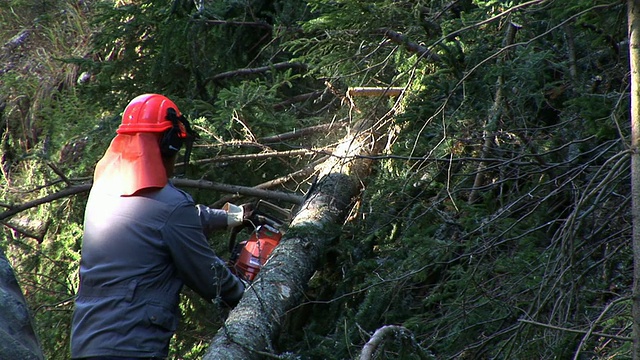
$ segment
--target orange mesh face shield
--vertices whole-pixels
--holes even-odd
[[[94,177],[94,186],[110,193],[126,196],[135,194],[137,191],[148,188],[162,188],[167,184],[168,180],[158,145],[160,134],[150,133],[136,133],[138,134],[125,135],[119,134],[112,141],[110,146],[103,157],[96,166]]]
[[[122,122],[117,131],[118,135],[114,138],[102,159],[97,163],[94,175],[94,188],[98,187],[103,191],[123,196],[132,195],[143,189],[152,188],[162,188],[167,184],[168,180],[161,153],[159,143],[162,138],[163,133],[172,128],[175,124],[167,118],[168,109],[174,109],[179,117],[180,113],[176,105],[166,97],[156,94],[146,94],[137,97],[131,101],[124,111]],[[184,127],[179,127],[182,132]]]

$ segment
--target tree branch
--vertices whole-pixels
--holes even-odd
[[[421,45],[411,41],[404,35],[392,30],[383,28],[379,30],[386,37],[393,42],[402,45],[410,52],[417,53],[421,57],[438,63],[442,61],[439,55],[438,55],[429,49]]]
[[[194,188],[215,190],[228,193],[239,194],[266,199],[283,201],[294,204],[299,204],[303,202],[303,197],[299,195],[284,192],[263,190],[250,187],[231,185],[213,182],[205,180],[175,179],[171,180],[177,187],[187,187]]]
[[[313,134],[324,132],[325,133],[330,130],[336,128],[343,128],[348,122],[341,120],[326,124],[322,124],[300,129],[296,129],[290,132],[280,134],[273,136],[260,138],[258,141],[263,144],[270,144],[282,142],[284,141],[298,138]]]
[[[286,100],[276,104],[272,108],[277,111],[282,110],[293,104],[301,102],[316,98],[322,95],[325,91],[315,91],[310,93],[302,94],[291,97]]]
[[[571,329],[557,326],[524,319],[519,319],[518,322],[526,323],[534,325],[561,331],[580,334],[587,334],[588,332],[583,330]],[[592,335],[628,342],[626,341],[632,341],[632,337],[625,337],[614,335],[596,332],[590,332],[591,336]]]
[[[1,221],[16,214],[31,208],[63,198],[80,193],[89,191],[92,185],[93,184],[84,184],[80,185],[76,185],[70,186],[62,190],[43,197],[38,199],[33,200],[19,205],[10,207],[9,210],[0,213],[0,221]]]
[[[286,175],[279,178],[273,179],[263,183],[257,185],[253,188],[260,189],[267,189],[275,186],[279,186],[284,184],[296,178],[306,176],[310,176],[316,171],[319,164],[327,160],[326,156],[323,158],[315,161],[309,165],[302,169],[292,173]],[[239,194],[234,194],[223,197],[208,207],[216,208],[220,207],[227,202],[232,202],[240,196]]]
[[[301,204],[303,197],[299,195],[289,193],[274,191],[262,190],[249,187],[240,186],[217,183],[204,180],[172,179],[172,182],[177,186],[196,188],[217,190],[223,192],[241,194],[260,198],[283,201],[295,204]],[[0,213],[0,221],[4,222],[4,220],[23,211],[60,199],[73,195],[89,191],[92,186],[91,182],[86,184],[76,185],[70,186],[64,189],[46,196],[15,206],[10,206],[8,210]]]
[[[233,77],[252,75],[264,73],[272,70],[295,69],[305,70],[308,68],[305,64],[294,62],[283,62],[270,65],[256,68],[250,68],[242,69],[220,73],[208,79],[210,81],[218,81]]]
[[[495,135],[496,125],[502,113],[503,99],[504,76],[501,73],[496,81],[496,90],[494,98],[494,102],[485,125],[483,133],[484,141],[481,149],[480,158],[488,157],[492,149]],[[478,190],[484,182],[485,176],[485,163],[481,162],[475,176],[473,188],[469,195],[468,203],[473,204],[477,201],[479,192]],[[507,26],[505,37],[502,44],[506,47],[510,46],[514,41],[516,33],[520,26],[511,22]],[[505,59],[509,54],[509,52],[505,52]],[[503,60],[499,58],[498,62],[501,63]]]
[[[195,160],[195,161],[190,162],[194,164],[203,164],[224,162],[233,161],[240,161],[257,160],[273,158],[289,157],[299,155],[313,155],[321,153],[322,154],[330,154],[329,150],[320,149],[318,150],[302,149],[297,150],[281,151],[273,151],[254,154],[228,155],[223,155],[212,158]],[[175,166],[182,166],[183,162],[179,164]]]

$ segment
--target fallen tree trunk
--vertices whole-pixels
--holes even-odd
[[[213,339],[204,360],[225,359],[257,359],[275,353],[272,344],[279,332],[286,313],[300,303],[305,286],[315,271],[315,265],[331,241],[340,235],[340,224],[351,205],[354,197],[358,195],[362,179],[366,177],[370,167],[370,161],[366,158],[376,152],[375,137],[368,129],[358,131],[343,140],[331,157],[322,167],[316,183],[309,191],[308,195],[293,219],[281,243],[274,251],[257,278],[247,290],[238,306],[231,311],[225,323]]]

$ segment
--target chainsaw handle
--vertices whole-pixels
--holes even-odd
[[[251,216],[249,220],[252,221],[254,227],[256,227],[262,225],[269,225],[277,228],[281,226],[282,225],[278,222],[266,216],[258,214],[256,214]]]

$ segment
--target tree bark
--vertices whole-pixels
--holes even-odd
[[[0,320],[0,359],[22,359],[26,360],[39,359],[44,359],[38,338],[33,330],[31,318],[27,304],[20,287],[15,277],[13,269],[9,263],[3,251],[0,248]]]
[[[640,40],[640,0],[628,0],[628,26],[631,87],[630,99],[631,107],[631,148],[632,152],[631,169],[632,215],[632,236],[634,265],[633,278],[632,303],[633,359],[640,359],[640,155],[638,149],[640,142],[640,89],[639,84],[640,54],[639,50]]]
[[[244,297],[236,308],[231,311],[225,323],[215,336],[204,359],[208,360],[221,359],[255,359],[276,353],[272,344],[279,332],[286,313],[300,303],[305,286],[315,271],[315,265],[331,241],[339,236],[341,223],[370,167],[370,160],[366,159],[376,151],[374,136],[370,131],[357,131],[343,140],[329,160],[324,164],[315,184],[309,191],[308,195],[295,216],[280,244],[274,251],[257,278],[245,292]]]

